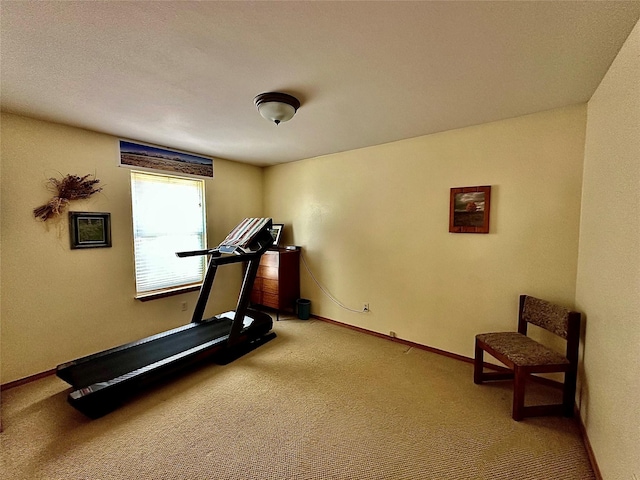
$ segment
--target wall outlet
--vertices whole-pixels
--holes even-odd
[[[184,302],[181,302],[181,311],[187,311],[188,307],[188,303],[186,301],[182,301]]]
[[[392,331],[390,331],[389,336],[393,338],[396,338],[397,337],[396,332]]]
[[[369,304],[367,303],[365,303],[363,309],[364,312],[368,312],[370,311],[369,308]]]

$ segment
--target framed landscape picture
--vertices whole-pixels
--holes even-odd
[[[70,233],[71,249],[111,247],[111,236],[110,213],[82,212],[69,212],[69,227]]]
[[[456,233],[489,233],[490,204],[491,194],[491,186],[476,186],[474,187],[465,187],[451,188],[450,193],[450,207],[449,232]]]
[[[193,176],[213,178],[213,159],[175,150],[170,150],[155,146],[132,142],[124,140],[120,140],[120,166],[151,171],[158,171],[171,172],[175,174],[184,174],[188,176]]]

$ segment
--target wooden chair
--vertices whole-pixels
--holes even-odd
[[[572,417],[575,399],[581,314],[537,298],[521,294],[519,310],[518,332],[485,333],[476,336],[475,344],[474,383],[480,384],[484,381],[514,379],[514,392],[512,418],[518,422],[525,417],[545,415],[561,415]],[[524,406],[526,380],[530,374],[564,372],[563,393],[563,400],[561,404],[530,406]],[[526,336],[528,322],[541,327],[565,339],[567,347],[564,356]],[[485,351],[507,366],[511,372],[484,372],[483,354]]]

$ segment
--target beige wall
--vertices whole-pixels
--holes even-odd
[[[301,293],[312,301],[311,313],[384,334],[394,331],[400,338],[471,357],[474,337],[478,332],[515,328],[519,293],[525,293],[574,306],[586,106],[581,105],[268,168],[265,173],[265,214],[285,224],[284,242],[302,246],[304,259],[319,282],[343,304],[357,310],[369,302],[371,313],[364,314],[347,311],[326,298],[302,266]],[[449,188],[492,184],[491,234],[448,234]]]
[[[197,292],[142,303],[135,300],[129,170],[117,166],[118,142],[116,137],[2,113],[2,191],[1,230],[2,238],[1,315],[2,383],[51,369],[62,362],[190,322]],[[60,178],[67,173],[80,175],[95,174],[105,190],[87,200],[73,202],[70,210],[111,212],[113,248],[70,251],[66,212],[59,222],[40,222],[33,218],[32,209],[50,200],[52,194],[45,189],[48,177]],[[215,160],[215,179],[206,181],[206,191],[209,244],[217,244],[244,217],[262,215],[262,169],[221,160]],[[220,269],[208,311],[214,313],[234,308],[241,277],[240,266]],[[183,301],[188,301],[188,310],[184,312],[180,308]]]
[[[584,345],[584,365],[579,399],[582,419],[604,479],[625,479],[640,478],[640,216],[640,24],[637,24],[589,103],[585,153],[582,209],[576,299],[577,306],[586,313],[586,329]]]
[[[2,344],[1,340],[2,336],[2,318],[1,314],[2,310],[2,289],[0,286],[0,385],[2,382]],[[2,235],[0,229],[0,284],[1,286],[2,272],[2,254],[1,256],[2,248]],[[0,187],[2,184],[2,172],[3,168],[2,155],[0,150]],[[2,220],[2,193],[4,189],[0,188],[0,225]],[[0,413],[0,432],[4,431],[3,430],[2,419]],[[0,391],[0,410],[1,412],[2,395]],[[0,131],[0,143],[2,137]],[[0,119],[0,126],[1,124],[1,117]]]

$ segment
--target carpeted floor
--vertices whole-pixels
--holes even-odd
[[[2,400],[4,433],[0,434],[1,479],[210,479],[223,480],[274,479],[311,480],[422,479],[588,480],[594,478],[575,420],[550,417],[511,421],[511,391],[509,383],[476,386],[472,380],[472,365],[317,320],[302,321],[286,317],[274,326],[279,337],[227,366],[209,365],[150,391],[101,419],[89,420],[66,403],[68,385],[53,376],[5,391]],[[558,391],[533,385],[531,401],[547,400]]]

